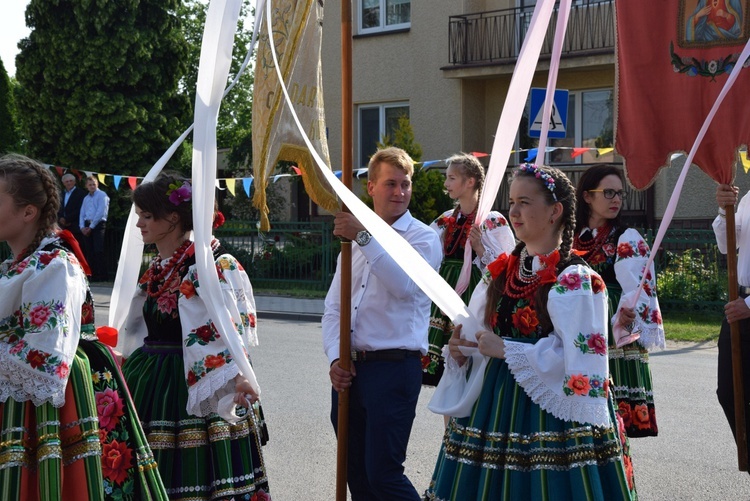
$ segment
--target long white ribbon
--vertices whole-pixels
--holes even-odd
[[[217,274],[215,262],[211,246],[215,194],[217,149],[216,138],[216,126],[226,80],[231,66],[233,41],[242,0],[214,0],[209,4],[201,49],[195,109],[192,173],[193,189],[193,213],[196,267],[202,291],[201,295],[212,321],[224,336],[224,340],[240,371],[259,396],[260,389],[233,320],[226,305]]]
[[[120,331],[125,323],[136,288],[143,252],[143,244],[136,226],[137,219],[134,206],[132,206],[127,221],[121,252],[110,302],[108,324]],[[236,84],[252,60],[252,55],[256,44],[259,31],[259,27],[263,17],[266,0],[259,0],[257,6],[258,16],[255,23],[250,45],[245,58],[239,70],[232,81],[223,92],[225,97]],[[144,177],[143,182],[150,182],[155,179],[178,148],[193,130],[194,124],[191,124],[167,150]]]
[[[486,178],[475,215],[475,224],[480,224],[485,220],[491,209],[503,180],[529,92],[551,16],[554,9],[555,0],[542,0],[536,4],[529,27],[521,48],[498,124],[492,149]],[[465,248],[464,265],[456,287],[460,294],[468,286],[471,261],[471,245]],[[562,0],[569,4],[571,0]]]
[[[434,302],[442,309],[444,313],[456,323],[462,323],[466,331],[474,334],[482,326],[471,313],[458,295],[407,241],[370,209],[339,180],[325,163],[315,149],[301,124],[293,106],[280,70],[274,44],[270,43],[272,57],[279,81],[292,117],[304,141],[316,163],[336,193],[353,214],[377,240],[391,257],[430,298]],[[269,33],[273,33],[271,22],[271,5],[267,4],[266,21]]]

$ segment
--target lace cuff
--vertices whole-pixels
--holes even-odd
[[[233,363],[208,373],[192,386],[188,388],[188,399],[186,407],[187,412],[197,416],[204,417],[212,413],[218,413],[218,408],[219,400],[223,397],[234,392],[234,377],[240,373],[239,368]]]
[[[534,403],[557,418],[569,422],[575,421],[601,427],[607,427],[611,425],[607,402],[604,398],[591,399],[590,397],[570,397],[557,393],[545,383],[537,372],[531,365],[526,355],[526,350],[531,346],[526,343],[519,343],[505,340],[505,352],[507,364],[517,383]]]
[[[6,402],[9,397],[19,402],[31,401],[37,407],[48,402],[57,408],[62,407],[65,403],[65,390],[67,383],[67,378],[63,379],[56,377],[45,378],[41,371],[30,369],[30,366],[13,363],[5,348],[0,353],[0,403]]]
[[[666,346],[664,330],[658,326],[654,326],[640,325],[640,338],[636,341],[649,351],[658,351],[666,348]]]
[[[478,255],[474,260],[474,264],[481,270],[486,269],[486,266],[494,261],[498,256],[495,250],[490,248],[485,248],[485,252],[481,258],[481,260]]]
[[[466,372],[466,364],[460,366],[457,361],[451,356],[449,347],[446,343],[442,348],[441,354],[445,363],[445,371],[464,373]]]

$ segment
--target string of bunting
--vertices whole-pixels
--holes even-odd
[[[123,179],[132,191],[143,180],[143,176],[132,176],[112,174],[45,164],[47,168],[55,170],[60,178],[66,173],[72,173],[78,178],[96,176],[100,184],[108,186],[107,179],[111,177],[111,184],[118,191]],[[216,178],[216,188],[223,190],[227,190],[232,196],[236,196],[237,185],[241,184],[245,194],[249,197],[254,178],[251,176],[247,177]],[[546,147],[544,152],[549,153],[561,150],[571,150],[571,158],[576,158],[588,152],[596,152],[598,157],[614,152],[613,148],[554,147],[553,147]],[[280,178],[301,176],[301,170],[295,166],[291,166],[293,173],[275,174],[272,179],[275,184]],[[538,153],[537,148],[513,150],[510,153],[519,153],[528,152],[524,161],[533,161]],[[750,158],[748,150],[740,153],[740,159],[745,173],[750,172]],[[446,159],[419,162],[423,168],[445,164]],[[354,172],[357,177],[367,174],[368,168],[359,168]],[[469,152],[477,158],[489,157],[490,153],[478,152]],[[335,177],[341,178],[342,171],[334,171]],[[224,187],[219,183],[223,181]]]

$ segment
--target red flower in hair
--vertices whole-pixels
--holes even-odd
[[[222,212],[221,211],[217,211],[213,222],[213,229],[216,229],[222,226],[225,222],[225,218]]]

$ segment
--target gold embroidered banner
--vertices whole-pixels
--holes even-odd
[[[314,202],[328,211],[337,212],[339,204],[329,184],[317,166],[294,124],[289,110],[285,103],[270,51],[269,38],[265,23],[262,24],[255,73],[253,115],[253,166],[256,188],[253,198],[253,205],[261,212],[261,230],[269,230],[268,211],[265,191],[276,164],[281,160],[294,162],[300,168],[306,191]],[[323,2],[319,0],[272,0],[272,20],[274,46],[279,57],[280,69],[297,114],[320,157],[330,166],[330,161],[325,131],[320,53],[321,47]]]

